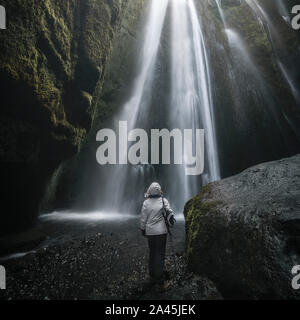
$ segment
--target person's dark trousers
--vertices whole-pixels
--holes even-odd
[[[150,276],[155,282],[159,282],[163,281],[164,265],[165,258],[165,254],[167,238],[167,234],[162,234],[164,235],[159,235],[147,236],[148,240],[149,250],[150,250],[149,255],[149,272]]]

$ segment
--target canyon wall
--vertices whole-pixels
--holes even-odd
[[[26,1],[14,0],[0,3],[6,8],[7,20],[7,29],[0,32],[0,57],[1,107],[0,134],[1,140],[0,159],[1,163],[0,174],[2,190],[2,205],[0,234],[31,225],[38,213],[41,200],[45,191],[45,187],[53,173],[61,163],[78,152],[98,112],[98,98],[102,89],[104,75],[112,50],[112,46],[128,7],[131,2],[126,0],[72,0],[68,1],[50,0],[43,1],[33,0]],[[140,1],[135,1],[136,7]]]

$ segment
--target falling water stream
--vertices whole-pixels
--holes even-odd
[[[171,89],[169,106],[165,115],[161,115],[166,129],[180,129],[183,133],[184,129],[205,129],[205,169],[202,177],[191,177],[186,175],[185,170],[186,163],[167,166],[158,172],[163,172],[164,179],[156,170],[157,166],[149,164],[127,165],[127,148],[120,149],[121,165],[107,166],[104,175],[106,182],[103,191],[103,199],[99,201],[99,205],[109,210],[135,212],[137,194],[141,192],[151,180],[158,180],[162,185],[178,211],[182,212],[185,202],[199,191],[202,185],[220,178],[214,119],[213,103],[211,93],[210,72],[206,50],[200,23],[193,0],[169,0],[158,1],[152,0],[149,9],[149,15],[145,28],[140,59],[140,67],[133,84],[133,88],[129,99],[114,117],[114,128],[117,128],[119,121],[128,120],[127,131],[136,128],[145,128],[151,124],[152,103],[151,98],[157,94],[157,89],[153,83],[155,69],[158,63],[158,54],[167,12],[171,12],[171,34],[168,38],[171,50],[170,55],[171,59],[170,84]],[[189,150],[195,150],[195,139],[190,139],[189,144]]]
[[[177,0],[172,0],[172,44],[171,49],[172,53],[171,92],[170,117],[175,128],[204,128],[206,137],[206,147],[207,167],[202,177],[202,183],[205,184],[209,182],[218,180],[220,177],[214,121],[214,113],[211,93],[210,72],[204,40],[201,27],[193,1]],[[175,178],[181,181],[180,185],[184,186],[185,194],[184,202],[199,190],[199,182],[194,179],[184,176],[184,171],[179,166]]]
[[[134,137],[124,144],[117,142],[117,149],[119,164],[99,166],[96,171],[99,182],[94,183],[96,197],[91,207],[98,212],[137,214],[147,186],[154,180],[159,181],[176,211],[182,213],[184,204],[206,184],[221,179],[220,158],[220,149],[223,140],[219,137],[225,132],[219,132],[216,116],[220,120],[220,113],[225,112],[220,107],[222,97],[218,96],[212,79],[220,74],[212,61],[212,52],[217,55],[222,44],[211,40],[203,23],[203,17],[196,8],[194,0],[152,0],[147,2],[147,12],[143,29],[139,32],[141,39],[135,60],[135,76],[130,85],[125,102],[121,104],[106,126],[124,138],[130,130],[138,128],[145,129],[150,137],[150,129],[178,129],[182,132],[186,129],[204,129],[205,140],[204,147],[204,172],[199,176],[187,176],[185,170],[188,164],[151,164],[150,157],[148,163],[128,164],[128,150],[133,143],[138,142],[138,138]],[[215,7],[219,13],[222,26],[221,31],[227,40],[229,51],[224,49],[221,53],[229,89],[231,114],[221,116],[234,119],[231,123],[238,132],[242,139],[247,139],[250,134],[253,151],[258,154],[271,154],[276,159],[277,149],[285,150],[285,145],[289,144],[290,133],[288,128],[296,125],[288,117],[261,71],[242,34],[232,27],[226,11],[221,0],[215,0]],[[251,8],[255,21],[260,27],[264,39],[267,31],[279,68],[294,94],[295,100],[299,98],[293,75],[280,56],[277,49],[281,41],[279,37],[274,35],[276,28],[257,0],[244,0],[233,5]],[[195,151],[195,136],[186,141],[188,145],[184,150],[182,156],[185,161],[187,150]],[[284,4],[281,0],[277,5],[280,17],[287,13]],[[262,143],[256,146],[257,136],[261,136]],[[127,126],[119,126],[120,121],[127,121]],[[275,145],[273,141],[275,136],[278,141]],[[164,67],[164,75],[159,71]],[[207,5],[214,6],[211,0]],[[258,155],[257,159],[265,157]],[[252,103],[251,109],[247,106]]]
[[[144,29],[143,42],[140,56],[138,73],[134,81],[131,95],[126,103],[114,117],[114,128],[116,131],[120,121],[127,121],[127,132],[135,128],[142,128],[148,116],[149,98],[152,94],[151,90],[153,80],[162,31],[164,24],[168,4],[168,0],[161,1],[151,1],[149,8],[149,15]],[[155,178],[155,173],[152,165],[142,165],[132,166],[125,164],[127,161],[127,148],[121,148],[119,151],[120,164],[110,166],[106,166],[105,171],[103,174],[105,181],[105,187],[102,192],[102,197],[99,201],[101,206],[110,211],[110,210],[121,212],[125,210],[130,212],[135,206],[137,193],[144,189],[145,179],[147,177]]]
[[[270,38],[272,47],[274,52],[276,56],[276,61],[281,71],[283,76],[291,90],[297,102],[300,103],[300,96],[299,89],[295,87],[295,76],[296,76],[291,63],[288,66],[282,59],[282,54],[287,55],[285,48],[280,37],[280,33],[276,25],[272,21],[268,14],[256,0],[245,0],[257,15],[263,22],[266,27],[268,34]],[[288,13],[284,4],[282,1],[277,2],[277,6],[279,14],[283,17],[288,17]],[[289,21],[285,21],[289,23]],[[281,54],[279,53],[281,50]]]
[[[285,110],[281,107],[273,96],[266,81],[263,77],[248,49],[246,44],[237,30],[229,28],[225,11],[224,11],[220,0],[215,0],[221,18],[231,51],[232,58],[239,62],[241,65],[240,69],[248,83],[251,83],[251,77],[254,81],[254,89],[256,93],[253,97],[257,103],[254,105],[259,105],[258,99],[262,101],[269,115],[274,121],[277,127],[280,131],[285,144],[288,145],[288,141],[289,137],[286,133],[285,124],[282,124],[279,119],[279,115],[282,114],[286,121],[288,127],[297,132],[292,120],[285,114]],[[256,18],[258,24],[262,25],[261,32],[267,34],[275,56],[275,60],[283,77],[286,81],[297,103],[299,104],[299,92],[295,85],[296,81],[295,77],[296,75],[293,69],[288,66],[286,62],[280,56],[288,56],[281,39],[278,30],[260,4],[258,0],[245,0]],[[280,16],[284,13],[287,14],[284,4],[280,1],[275,4]],[[232,81],[235,82],[232,87],[239,88],[237,94],[238,95],[243,95],[243,89],[238,84],[235,76]],[[232,65],[230,69],[235,69]],[[281,55],[278,52],[281,51]]]

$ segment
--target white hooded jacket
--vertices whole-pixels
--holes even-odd
[[[161,186],[157,183],[152,183],[147,192],[148,198],[144,201],[141,212],[141,218],[140,225],[141,229],[146,231],[146,235],[160,235],[168,233],[162,210],[163,206],[163,200],[166,211],[169,213],[168,221],[172,215],[174,215],[172,210],[167,199],[160,197],[161,193]]]

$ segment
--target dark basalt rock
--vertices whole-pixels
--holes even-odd
[[[224,298],[277,299],[300,299],[300,292],[293,289],[291,285],[292,276],[291,271],[293,266],[300,263],[299,235],[300,225],[300,154],[296,156],[273,162],[265,163],[253,167],[235,176],[207,185],[201,193],[187,203],[185,208],[187,239],[187,255],[189,268],[193,271],[209,277],[217,286]]]
[[[34,0],[24,1],[8,1],[4,0],[0,3],[5,7],[7,15],[7,29],[0,33],[0,81],[1,85],[0,136],[0,157],[1,205],[6,209],[1,211],[0,235],[21,230],[32,225],[39,211],[39,206],[45,191],[45,186],[60,163],[76,154],[79,150],[86,134],[90,129],[97,108],[93,98],[101,92],[104,70],[111,53],[112,44],[128,0],[102,0],[38,1]]]

